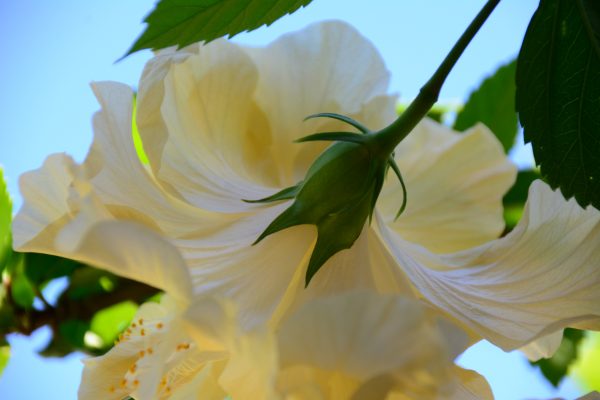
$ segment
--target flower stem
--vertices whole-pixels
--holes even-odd
[[[391,154],[393,150],[413,129],[418,124],[437,101],[442,87],[448,75],[468,45],[501,0],[489,0],[487,2],[467,28],[453,47],[436,71],[429,80],[420,90],[419,94],[402,114],[390,125],[377,133],[377,140],[382,150]]]

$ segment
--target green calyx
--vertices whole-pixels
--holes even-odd
[[[338,114],[324,113],[310,116],[306,119],[321,117],[338,119],[357,128],[362,134],[347,132],[330,132],[313,134],[297,140],[297,142],[318,141],[332,141],[336,142],[316,159],[301,182],[263,199],[245,201],[253,203],[265,203],[284,200],[294,199],[293,203],[273,221],[258,238],[254,244],[274,233],[296,225],[311,224],[316,226],[318,234],[317,241],[309,262],[305,280],[306,285],[329,258],[341,250],[350,248],[359,236],[368,218],[370,222],[389,165],[401,181],[404,196],[398,217],[406,207],[406,189],[398,168],[390,152],[381,148],[375,139],[377,135],[350,118]]]

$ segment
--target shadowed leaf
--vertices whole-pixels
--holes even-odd
[[[532,143],[536,163],[540,165],[542,175],[553,188],[559,187],[566,198],[574,197],[583,208],[590,204],[600,210],[600,3],[596,0],[542,0],[529,25],[518,60],[516,104],[526,141]]]
[[[499,68],[494,74],[483,81],[479,88],[472,93],[464,107],[458,114],[455,122],[454,129],[463,131],[481,122],[491,129],[502,144],[506,153],[513,147],[518,130],[518,123],[515,108],[515,84],[516,62],[512,62]]]
[[[201,41],[209,42],[217,38],[227,35],[231,37],[241,32],[254,30],[264,25],[269,25],[281,17],[309,4],[311,0],[161,0],[154,9],[144,20],[148,25],[146,29],[126,54],[127,55],[143,49],[151,49],[156,50],[172,46],[180,48],[193,43]]]
[[[577,358],[578,350],[578,346],[584,336],[584,332],[580,330],[572,329],[569,328],[564,331],[563,339],[559,348],[551,358],[547,359],[542,359],[531,364],[533,365],[537,365],[548,381],[555,387],[557,387],[563,378],[567,375],[569,368]]]

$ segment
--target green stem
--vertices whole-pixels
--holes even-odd
[[[424,117],[437,101],[442,87],[448,75],[468,45],[501,0],[488,0],[488,1],[467,28],[430,79],[420,90],[419,94],[403,113],[390,125],[377,133],[377,139],[382,150],[390,154],[395,148],[413,129]]]

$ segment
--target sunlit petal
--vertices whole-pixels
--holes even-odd
[[[506,350],[522,347],[534,340],[576,323],[597,319],[600,315],[600,245],[600,214],[593,208],[581,209],[573,199],[565,201],[561,194],[553,191],[539,180],[532,184],[523,218],[515,229],[505,237],[474,249],[454,254],[441,256],[431,253],[424,248],[405,241],[396,233],[389,229],[380,229],[385,242],[391,243],[394,255],[422,296],[483,337]]]
[[[47,158],[39,169],[27,172],[20,177],[20,189],[24,200],[23,205],[14,219],[12,224],[13,244],[17,250],[26,251],[29,243],[35,239],[42,243],[49,243],[53,241],[57,231],[67,222],[70,209],[68,204],[69,192],[69,186],[72,180],[72,175],[69,171],[75,164],[71,157],[64,154],[53,154]]]
[[[513,183],[516,175],[516,168],[506,157],[501,145],[492,133],[484,125],[479,125],[464,133],[459,133],[427,119],[421,122],[415,129],[396,149],[396,159],[404,177],[408,192],[407,208],[398,220],[393,222],[402,200],[402,191],[393,173],[389,175],[378,205],[384,221],[406,240],[422,245],[432,251],[440,253],[467,249],[497,238],[504,228],[502,198]]]
[[[207,46],[195,45],[188,48],[189,56],[183,61],[173,53],[173,61],[165,61],[148,65],[140,84],[138,127],[142,141],[152,147],[148,155],[157,177],[167,190],[196,206],[204,209],[229,212],[243,210],[249,206],[241,200],[264,197],[267,193],[262,187],[264,183],[246,161],[258,158],[253,152],[260,152],[261,148],[253,135],[262,132],[251,132],[248,123],[252,112],[257,112],[252,95],[257,81],[257,72],[252,60],[237,46],[224,40],[218,40]]]
[[[278,205],[239,219],[235,223],[206,237],[201,235],[184,239],[178,239],[173,242],[181,251],[189,267],[196,295],[202,295],[233,298],[239,303],[245,326],[250,326],[262,323],[272,317],[282,302],[289,287],[298,271],[305,269],[316,234],[311,226],[297,226],[281,232],[276,236],[270,237],[257,244],[251,245],[269,222],[280,212],[283,205]]]
[[[386,93],[389,80],[389,74],[376,47],[345,22],[334,21],[311,25],[298,32],[283,36],[264,48],[245,48],[246,52],[251,56],[258,68],[259,79],[255,95],[260,108],[268,118],[268,124],[272,138],[269,154],[274,161],[271,166],[277,171],[279,183],[282,187],[294,184],[303,177],[310,164],[328,144],[322,143],[293,144],[293,140],[320,131],[352,130],[349,126],[328,119],[319,119],[302,122],[309,115],[322,112],[337,112],[353,117],[374,130],[382,128],[393,120],[395,100],[391,97],[380,97]]]
[[[537,361],[542,358],[550,358],[554,354],[561,344],[563,336],[563,331],[559,330],[548,335],[541,337],[519,349],[528,357],[529,361]]]
[[[184,202],[171,196],[161,187],[140,162],[135,149],[132,136],[132,121],[133,91],[126,85],[111,82],[93,83],[94,92],[102,108],[94,117],[94,142],[81,168],[80,179],[90,182],[96,194],[116,218],[134,220],[157,230],[164,231],[176,236],[192,231],[196,231],[208,223],[216,224],[216,218],[202,209],[195,208]],[[189,224],[194,220],[196,224]]]
[[[449,395],[457,390],[456,368],[452,364],[445,339],[440,333],[435,316],[415,300],[399,296],[378,294],[374,292],[355,291],[310,301],[283,322],[278,334],[278,340],[282,372],[279,390],[297,391],[311,388],[329,399],[349,398],[356,399],[385,398],[386,394],[397,392],[402,393],[410,398],[431,399]]]

